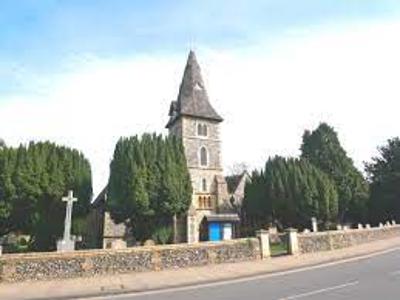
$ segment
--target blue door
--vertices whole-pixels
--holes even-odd
[[[222,239],[221,234],[221,228],[220,224],[215,222],[211,222],[210,224],[209,222],[209,240],[212,241],[219,241]]]

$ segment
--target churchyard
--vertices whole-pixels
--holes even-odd
[[[154,133],[119,138],[110,165],[110,180],[99,195],[93,196],[90,163],[79,151],[47,142],[32,143],[15,148],[0,144],[0,232],[4,249],[0,260],[1,268],[0,281],[11,282],[34,280],[59,279],[121,273],[154,271],[250,260],[256,260],[285,255],[294,255],[339,249],[396,236],[400,230],[396,222],[400,217],[398,202],[399,189],[397,172],[399,156],[400,140],[396,137],[380,148],[380,154],[365,167],[368,178],[357,168],[340,143],[337,132],[326,123],[321,123],[315,130],[303,132],[300,157],[270,157],[262,168],[224,176],[221,158],[220,127],[223,119],[211,105],[195,54],[190,50],[176,101],[171,102],[167,121],[168,136]],[[5,252],[27,252],[21,255]]]

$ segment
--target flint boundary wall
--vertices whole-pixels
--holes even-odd
[[[0,283],[39,280],[61,279],[102,275],[175,269],[212,264],[243,261],[260,259],[260,243],[258,238],[249,238],[213,243],[209,242],[190,245],[185,244],[130,248],[118,250],[101,250],[79,251],[64,253],[49,252],[45,253],[19,254],[7,254],[0,257]]]
[[[176,269],[214,264],[264,259],[270,256],[269,236],[266,231],[262,230],[257,233],[258,238],[240,239],[215,243],[211,242],[199,243],[190,245],[186,244],[129,248],[117,250],[95,250],[60,253],[55,252],[20,254],[7,254],[0,256],[0,283],[59,279],[128,273]],[[300,254],[334,250],[362,244],[378,240],[392,238],[400,235],[400,225],[388,225],[380,228],[358,229],[298,234],[295,230],[288,230],[288,254]]]
[[[308,233],[297,234],[298,246],[299,253],[303,254],[323,251],[327,251],[349,247],[384,239],[392,238],[400,235],[400,225],[392,225],[388,226],[373,228],[354,229],[335,231]]]

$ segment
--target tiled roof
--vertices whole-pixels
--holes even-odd
[[[240,220],[240,218],[238,214],[223,214],[219,213],[221,214],[216,214],[206,215],[205,218],[206,218],[208,222],[239,222]]]
[[[169,115],[170,115],[170,119],[166,127],[171,126],[179,117],[183,115],[207,119],[221,122],[223,119],[210,104],[207,92],[201,75],[201,71],[194,52],[190,51],[181,84],[177,101],[171,103]]]

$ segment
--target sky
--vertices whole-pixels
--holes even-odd
[[[71,0],[0,0],[0,136],[8,145],[47,140],[78,149],[91,161],[95,195],[108,182],[109,166],[118,137],[156,131],[165,134],[169,105],[176,97],[189,50],[194,49],[200,64],[211,102],[225,120],[222,124],[222,160],[227,171],[236,163],[246,163],[251,168],[262,168],[267,158],[275,155],[298,156],[303,130],[316,128],[320,122],[327,122],[335,128],[345,149],[360,169],[377,154],[377,147],[385,144],[387,139],[400,135],[399,105],[400,95],[400,1],[394,0],[205,0],[201,1]]]

